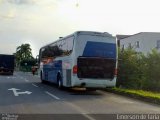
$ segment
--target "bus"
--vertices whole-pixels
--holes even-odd
[[[85,31],[78,31],[74,33],[65,37],[61,37],[56,41],[40,48],[39,53],[40,78],[41,78],[42,83],[48,81],[54,83],[59,87],[57,88],[68,87],[70,88],[77,87],[89,89],[96,89],[109,87],[113,87],[116,85],[117,71],[117,41],[115,37],[114,37],[110,34],[106,32],[102,33],[103,32]]]

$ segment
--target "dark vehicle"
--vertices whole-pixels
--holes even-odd
[[[15,59],[14,55],[10,55],[0,54],[0,74],[14,75],[13,74],[14,70],[14,60],[15,62],[14,58]]]

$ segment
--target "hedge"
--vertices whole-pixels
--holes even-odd
[[[118,88],[120,86],[124,88],[134,89],[138,89],[154,91],[160,91],[160,53],[155,49],[154,49],[149,53],[145,55],[141,53],[137,53],[136,51],[131,48],[130,48],[123,50],[119,49],[119,58],[118,69],[117,84]]]

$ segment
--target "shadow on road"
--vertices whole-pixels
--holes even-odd
[[[100,96],[104,94],[98,92],[95,90],[87,90],[84,88],[68,88],[64,87],[61,89],[58,88],[56,84],[48,82],[42,83],[40,82],[36,83],[38,82],[34,83],[40,86],[43,86],[52,88],[62,92],[65,92],[66,94],[75,95],[95,95],[93,96],[97,95]]]

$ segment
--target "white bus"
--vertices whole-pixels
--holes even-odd
[[[98,32],[84,31],[78,31],[66,37],[60,38],[56,41],[41,48],[39,52],[40,73],[40,77],[42,82],[48,81],[57,84],[59,88],[66,87],[82,87],[88,89],[93,89],[109,87],[113,87],[116,85],[117,69],[117,45],[116,38],[109,34],[105,32],[105,33]]]

